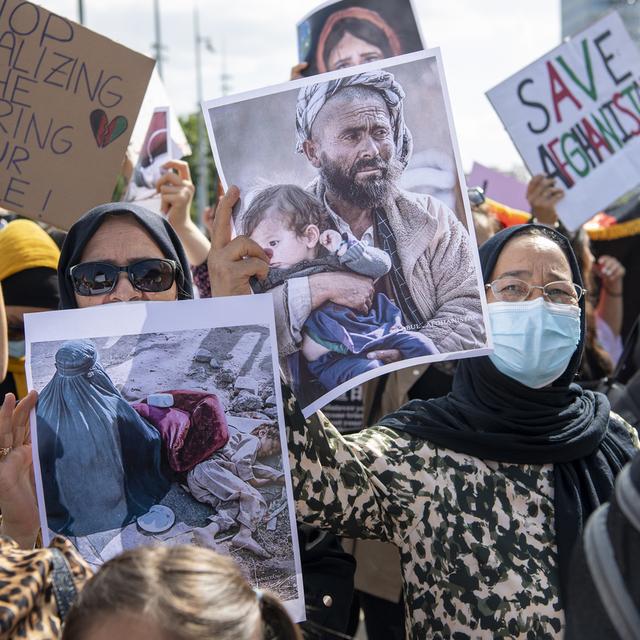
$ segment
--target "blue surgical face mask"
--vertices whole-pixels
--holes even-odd
[[[9,356],[13,358],[19,359],[25,357],[25,340],[10,340],[8,343]]]
[[[494,352],[489,356],[492,362],[500,372],[531,388],[537,389],[547,386],[563,374],[571,359],[580,339],[580,308],[576,305],[556,304],[548,302],[540,297],[534,300],[517,303],[505,302],[495,302],[488,305],[489,315],[494,343]]]

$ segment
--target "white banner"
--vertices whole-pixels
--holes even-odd
[[[487,96],[500,117],[529,170],[533,175],[543,173],[556,179],[558,185],[566,190],[565,196],[558,206],[558,212],[565,225],[572,231],[640,182],[640,53],[625,28],[619,15],[613,12],[489,91]]]

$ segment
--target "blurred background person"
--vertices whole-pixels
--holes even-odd
[[[277,597],[271,593],[252,589],[233,560],[206,548],[194,546],[164,546],[160,547],[141,547],[126,552],[104,564],[84,588],[68,616],[61,640],[111,640],[117,637],[127,637],[145,640],[168,638],[175,640],[203,640],[210,637],[219,640],[260,639],[301,640],[301,635]]]
[[[57,309],[59,304],[59,296],[57,276],[57,268],[60,252],[56,244],[38,224],[30,220],[18,219],[10,222],[0,229],[0,280],[4,301],[4,314],[7,327],[8,349],[8,371],[0,383],[0,403],[8,392],[16,394],[18,398],[24,397],[27,392],[24,364],[25,349],[24,328],[24,314]]]

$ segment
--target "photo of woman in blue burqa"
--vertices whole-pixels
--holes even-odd
[[[100,363],[95,345],[89,341],[68,341],[61,346],[55,356],[56,373],[42,391],[37,407],[38,444],[48,524],[51,530],[68,535],[81,536],[123,527],[145,513],[167,493],[170,484],[161,471],[161,441],[159,433],[139,416],[122,396]]]

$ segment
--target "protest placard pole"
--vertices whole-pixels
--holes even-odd
[[[84,5],[83,0],[78,0],[78,22],[82,25],[84,25]]]

